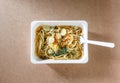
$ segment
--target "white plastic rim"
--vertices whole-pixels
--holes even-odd
[[[88,43],[84,43],[83,46],[83,55],[80,59],[76,60],[54,60],[50,59],[44,60],[40,59],[34,55],[35,45],[34,41],[35,35],[35,28],[36,30],[37,26],[42,25],[49,25],[53,26],[58,25],[67,25],[76,26],[80,26],[82,28],[83,32],[83,38],[86,40],[88,40],[88,23],[86,21],[82,20],[76,20],[66,21],[68,20],[64,21],[52,21],[46,20],[48,21],[32,21],[31,24],[31,54],[30,52],[31,56],[30,54],[30,59],[33,64],[81,64],[89,62],[88,61]]]

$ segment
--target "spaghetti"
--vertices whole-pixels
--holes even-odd
[[[37,27],[35,31],[35,55],[40,58],[43,59],[58,59],[56,60],[61,59],[61,60],[74,59],[78,59],[82,57],[83,53],[83,45],[80,43],[79,38],[81,35],[82,37],[82,31],[81,27],[73,26],[67,26],[69,25],[63,26],[53,26],[45,25],[41,25]]]

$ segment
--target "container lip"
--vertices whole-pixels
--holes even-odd
[[[85,50],[84,53],[85,53],[81,59],[77,60],[37,60],[34,54],[34,38],[35,32],[34,31],[37,25],[40,25],[42,23],[48,23],[49,26],[49,23],[54,23],[52,24],[56,23],[55,24],[60,22],[62,26],[62,23],[66,23],[65,22],[69,24],[70,23],[72,22],[74,24],[80,24],[84,27],[81,28],[83,28],[85,32],[84,33],[85,39],[88,39],[88,23],[84,20],[42,20],[40,21],[32,21],[31,24],[31,46],[30,53],[31,51],[30,55],[31,53],[30,57],[31,63],[36,64],[83,64],[88,62],[88,45],[86,42],[85,47],[87,49],[83,49]]]

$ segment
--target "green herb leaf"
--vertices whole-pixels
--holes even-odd
[[[46,31],[49,31],[50,30],[50,26],[48,25],[43,25],[43,29]]]
[[[67,48],[65,47],[64,46],[61,50],[55,53],[55,52],[51,55],[55,56],[59,56],[59,55],[67,53]]]
[[[64,55],[67,51],[67,48],[65,47],[63,47],[61,51]]]

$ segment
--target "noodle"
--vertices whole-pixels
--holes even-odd
[[[57,26],[41,25],[43,26],[39,26],[36,28],[35,35],[35,55],[42,59],[54,59],[59,60],[57,59],[63,60],[74,59],[78,59],[82,57],[83,53],[83,44],[82,46],[79,40],[79,37],[82,36],[82,31],[81,27],[73,26]]]

